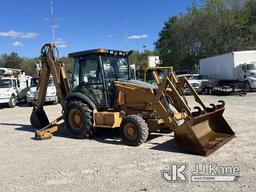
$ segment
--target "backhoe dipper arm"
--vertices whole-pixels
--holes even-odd
[[[48,82],[51,73],[57,92],[57,95],[61,105],[63,109],[64,107],[66,102],[65,98],[69,93],[69,87],[67,77],[65,71],[65,64],[57,60],[55,55],[53,54],[58,53],[56,46],[53,44],[46,44],[42,47],[41,52],[42,68],[40,71],[39,78],[39,82],[37,88],[37,98],[33,103],[33,111],[30,118],[31,123],[33,127],[38,128],[42,128],[48,125],[49,121],[45,113],[43,108],[47,90]]]
[[[67,77],[65,71],[65,64],[55,58],[54,52],[58,50],[54,44],[45,44],[41,50],[42,66],[42,67],[39,78],[39,83],[37,88],[38,90],[38,98],[36,102],[35,103],[35,107],[39,108],[43,107],[47,89],[48,82],[50,74],[52,75],[57,92],[57,95],[62,107],[65,105],[65,99],[66,97],[69,93],[69,87]]]

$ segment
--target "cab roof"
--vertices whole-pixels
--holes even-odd
[[[112,50],[103,48],[99,48],[97,49],[87,50],[71,53],[67,55],[70,57],[74,57],[72,58],[86,55],[99,54],[107,54],[115,56],[127,56],[132,52],[117,50]]]
[[[11,80],[15,80],[18,79],[12,76],[8,77],[10,76],[5,77],[7,76],[1,77],[0,75],[0,79],[6,80],[10,79]]]

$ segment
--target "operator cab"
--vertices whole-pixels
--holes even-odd
[[[69,57],[73,58],[73,67],[71,81],[71,86],[72,92],[78,92],[83,94],[90,98],[96,106],[98,108],[108,108],[112,106],[114,101],[115,94],[114,81],[122,79],[126,80],[135,78],[135,74],[131,69],[128,57],[131,52],[110,50],[106,49],[96,49],[78,52],[69,54]]]

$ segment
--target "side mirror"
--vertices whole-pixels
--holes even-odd
[[[241,66],[241,70],[245,72],[247,71],[246,66],[242,65],[244,66]]]

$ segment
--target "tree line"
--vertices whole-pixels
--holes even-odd
[[[31,75],[32,76],[36,75],[36,62],[37,64],[40,60],[40,57],[35,57],[31,58],[27,57],[22,57],[17,54],[18,53],[13,52],[9,54],[2,54],[0,57],[0,67],[9,68],[20,69],[26,73],[27,75]],[[66,70],[69,71],[71,70],[72,61],[71,58],[64,56],[65,57],[60,57],[59,60],[60,60],[66,64]]]
[[[36,63],[40,62],[40,57],[32,57],[34,58],[22,57],[17,54],[18,53],[13,52],[9,54],[2,54],[0,57],[0,67],[9,68],[21,69],[23,72],[24,70],[27,75],[29,75],[33,76],[36,75]],[[137,71],[144,67],[145,62],[148,56],[157,54],[153,51],[147,50],[142,51],[144,52],[134,51],[133,52],[130,57],[130,61],[132,64],[136,64]],[[64,56],[59,58],[59,60],[66,64],[66,70],[67,72],[71,71],[72,65],[72,59],[66,56]]]
[[[188,8],[187,13],[170,17],[165,23],[163,28],[159,34],[159,38],[155,44],[156,49],[163,61],[164,65],[171,65],[179,70],[198,71],[198,67],[199,59],[234,51],[256,49],[256,0],[202,0],[199,7],[195,2]]]

